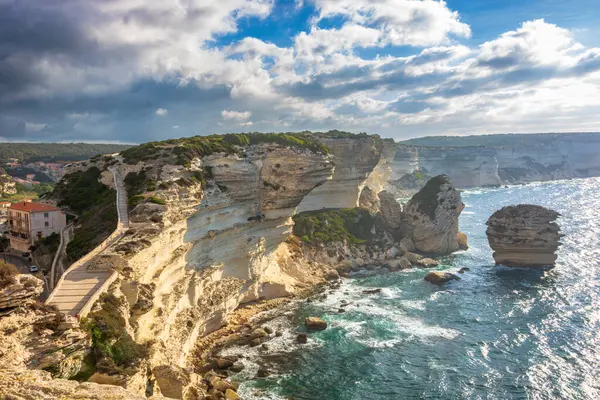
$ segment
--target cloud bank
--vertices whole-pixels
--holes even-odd
[[[296,3],[292,12],[313,11],[304,28],[291,31],[286,44],[275,44],[244,34],[250,25],[259,25],[279,12],[274,0],[104,1],[55,0],[48,2],[0,0],[0,136],[10,140],[111,140],[141,142],[171,137],[175,128],[178,136],[249,130],[272,131],[334,128],[377,133],[397,139],[426,134],[471,134],[475,133],[596,130],[600,108],[600,48],[587,48],[575,40],[572,32],[541,19],[529,21],[478,45],[469,44],[472,30],[445,2],[429,0],[307,0]]]

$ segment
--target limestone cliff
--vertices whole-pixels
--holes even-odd
[[[120,325],[126,334],[116,336],[102,328],[104,344],[94,350],[100,362],[90,380],[95,382],[118,384],[135,393],[161,393],[152,375],[145,372],[193,365],[193,350],[199,338],[225,325],[234,310],[247,303],[294,295],[324,281],[329,269],[297,255],[297,244],[289,240],[296,209],[316,188],[333,181],[326,191],[340,201],[357,203],[360,191],[371,170],[377,165],[381,152],[381,140],[370,136],[346,137],[314,137],[305,135],[251,135],[217,136],[153,143],[133,148],[122,153],[70,165],[69,174],[98,170],[98,180],[109,188],[115,186],[109,168],[117,171],[124,179],[128,194],[130,227],[126,234],[92,262],[88,268],[111,268],[119,272],[117,279],[89,315],[89,325],[97,327]],[[126,345],[130,350],[126,358],[110,359]],[[337,161],[336,154],[352,154],[352,159]],[[326,207],[332,205],[327,196]],[[350,164],[358,159],[358,166]]]
[[[371,173],[380,162],[383,149],[383,141],[377,136],[360,135],[355,137],[325,137],[320,141],[327,146],[334,157],[335,171],[332,178],[321,185],[304,198],[298,207],[298,212],[303,212],[328,208],[348,208],[357,207],[361,191]],[[382,167],[381,175],[387,174],[387,160]],[[374,179],[379,187],[383,176]]]
[[[401,154],[405,160],[416,160],[417,167],[432,174],[448,174],[457,187],[492,186],[510,183],[514,184],[583,177],[600,176],[600,133],[567,133],[562,134],[473,136],[465,137],[435,137],[411,140],[411,145],[400,144],[396,153],[396,159]],[[407,161],[392,164],[392,177],[405,173]]]
[[[556,251],[560,244],[559,226],[554,221],[560,216],[557,212],[540,206],[522,204],[515,206],[507,206],[495,212],[486,223],[488,227],[486,232],[490,246],[494,251],[493,256],[496,263],[508,266],[527,267],[553,266],[557,260]]]
[[[445,175],[439,175],[428,181],[424,188],[419,191],[408,203],[404,208],[403,213],[404,224],[402,228],[404,231],[403,235],[411,239],[417,251],[430,254],[447,254],[459,250],[458,233],[458,217],[464,208],[460,194],[453,185],[449,177]]]
[[[391,173],[390,180],[396,180],[401,178],[401,177],[414,171],[419,168],[419,156],[418,151],[415,147],[397,144],[391,167]]]
[[[416,149],[419,155],[419,168],[434,176],[441,174],[445,174],[449,176],[457,187],[492,186],[500,185],[502,182],[498,174],[498,164],[497,153],[495,149],[475,147],[438,148],[432,147],[420,147]]]

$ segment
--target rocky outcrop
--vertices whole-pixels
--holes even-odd
[[[380,201],[378,196],[375,191],[372,190],[369,186],[365,186],[361,192],[359,200],[359,207],[368,210],[371,214],[375,214],[379,212],[380,208]]]
[[[22,305],[33,299],[36,299],[43,291],[43,281],[31,275],[26,274],[16,275],[13,283],[9,284],[0,290],[0,310],[10,308],[17,307]]]
[[[455,280],[460,280],[459,277],[451,273],[439,271],[432,271],[427,274],[424,278],[425,281],[438,285],[442,285],[450,281]]]
[[[322,142],[327,146],[335,161],[335,170],[332,178],[313,190],[309,195],[304,198],[298,207],[298,212],[303,212],[329,208],[350,208],[357,207],[361,191],[374,168],[379,164],[383,147],[383,141],[377,136],[369,136],[365,135],[349,138],[323,138]]]
[[[490,246],[494,251],[493,256],[496,264],[518,267],[532,267],[553,266],[557,258],[556,251],[560,244],[560,229],[555,220],[560,216],[557,212],[540,206],[522,204],[515,206],[507,206],[494,213],[487,222],[488,227],[486,232]]]
[[[327,327],[327,323],[323,320],[321,318],[315,317],[308,317],[306,318],[305,319],[305,325],[308,331],[318,331],[325,330]]]
[[[383,222],[390,230],[395,231],[399,229],[404,223],[403,219],[402,206],[396,200],[394,196],[390,193],[386,191],[379,192],[380,211]]]
[[[458,218],[464,207],[460,194],[453,185],[449,177],[445,175],[440,175],[431,179],[409,202],[404,208],[403,215],[403,222],[404,236],[412,240],[417,251],[424,253],[442,255],[459,250],[458,235]]]
[[[40,370],[13,369],[0,371],[0,394],[7,399],[16,399],[41,400],[52,399],[75,400],[147,400],[146,396],[134,394],[119,386],[108,385],[86,382],[81,383],[74,380],[60,379],[53,379],[51,373]],[[150,397],[155,399],[160,397]]]
[[[16,184],[10,176],[5,173],[4,169],[0,168],[0,197],[12,195],[17,193]]]
[[[20,371],[27,369],[43,369],[50,372],[56,378],[70,378],[76,375],[83,367],[85,357],[89,354],[91,343],[87,333],[80,328],[79,324],[74,318],[63,315],[51,307],[31,301],[14,309],[9,313],[0,313],[0,385],[5,382],[7,372]]]

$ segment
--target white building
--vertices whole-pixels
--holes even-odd
[[[44,204],[29,202],[19,202],[11,205],[8,210],[8,221],[10,245],[13,249],[24,252],[28,252],[30,247],[37,240],[48,236],[54,233],[60,233],[61,230],[66,227],[66,216],[64,212],[58,208]]]

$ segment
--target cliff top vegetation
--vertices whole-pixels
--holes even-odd
[[[333,130],[326,132],[312,132],[260,133],[256,132],[250,133],[229,134],[202,136],[197,136],[147,143],[121,151],[126,163],[133,164],[142,161],[168,157],[173,157],[175,163],[187,166],[193,158],[206,156],[216,153],[235,154],[239,152],[241,147],[266,143],[275,143],[280,145],[306,149],[316,153],[329,154],[329,149],[319,140],[323,138],[336,138],[369,137],[366,133],[356,134]],[[378,138],[380,136],[372,135]]]

